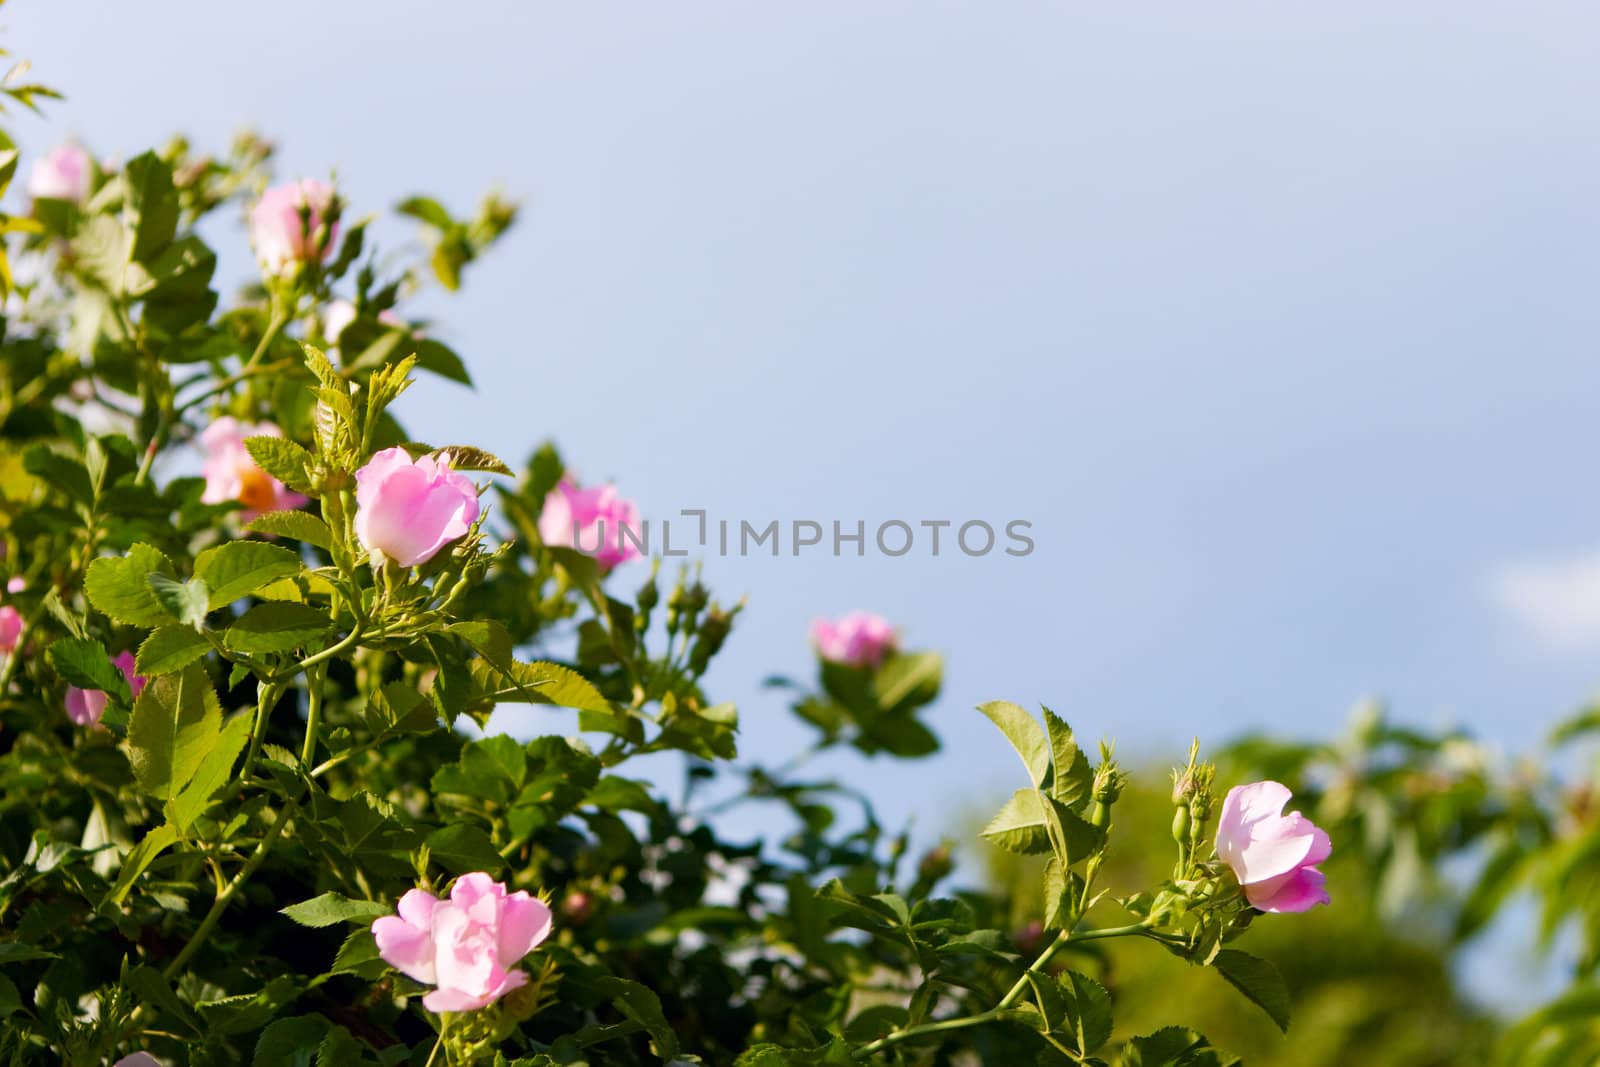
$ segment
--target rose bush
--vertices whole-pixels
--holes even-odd
[[[779,769],[738,762],[739,716],[707,678],[743,607],[719,603],[697,573],[640,561],[639,511],[610,485],[581,488],[554,446],[539,446],[519,471],[475,446],[414,441],[389,408],[422,375],[470,382],[463,359],[405,318],[405,301],[430,280],[451,290],[512,223],[514,208],[492,196],[468,219],[423,196],[399,206],[426,231],[425,260],[377,259],[334,186],[312,178],[272,184],[269,146],[247,135],[220,156],[177,142],[103,169],[78,145],[39,156],[24,213],[5,217],[8,293],[0,371],[0,568],[8,583],[0,630],[0,1054],[19,1064],[686,1064],[1007,1063],[1201,1067],[1238,1062],[1192,1029],[1119,1032],[1101,944],[1119,938],[1211,970],[1285,1028],[1290,999],[1275,967],[1238,947],[1251,927],[1328,901],[1320,868],[1332,845],[1275,780],[1231,783],[1220,804],[1215,770],[1191,752],[1173,789],[1173,868],[1143,885],[1106,882],[1125,776],[1107,746],[1092,756],[1056,714],[995,701],[980,708],[1021,758],[1021,785],[982,831],[991,846],[1038,860],[1037,875],[1016,898],[952,887],[952,853],[938,848],[915,860],[854,788],[809,777],[804,756]],[[849,746],[868,759],[917,759],[939,748],[925,715],[941,689],[941,658],[906,646],[888,620],[859,613],[816,625],[817,677],[773,682],[825,751]],[[225,305],[213,285],[217,257],[198,231],[220,211],[244,219],[262,277]],[[715,814],[748,803],[787,813],[772,840],[728,840]],[[681,790],[628,773],[639,758],[670,751],[683,761]],[[527,740],[478,735],[495,708],[518,710]],[[46,92],[9,81],[0,92],[29,105]],[[20,154],[0,156],[0,187],[13,180]]]

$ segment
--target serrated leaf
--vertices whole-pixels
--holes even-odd
[[[267,601],[253,606],[224,632],[224,644],[232,651],[254,654],[284,652],[316,643],[330,628],[331,622],[325,612],[311,606],[290,601]]]
[[[193,663],[181,672],[151,679],[135,702],[124,745],[136,779],[144,792],[164,801],[177,796],[193,777],[218,737],[222,711],[204,669]]]
[[[286,548],[257,541],[234,541],[210,548],[200,553],[195,562],[195,576],[205,582],[209,590],[209,608],[216,610],[254,592],[278,578],[298,573],[303,567],[298,555]]]
[[[171,577],[174,573],[171,564],[161,552],[148,544],[136,543],[124,557],[106,557],[94,560],[86,572],[85,593],[96,609],[117,622],[142,627],[151,627],[174,621],[161,604],[147,582],[148,574],[161,574]]]
[[[211,647],[206,638],[192,627],[185,625],[166,625],[153,630],[140,646],[136,658],[136,673],[148,677],[154,677],[178,670],[203,657]]]
[[[248,739],[251,717],[240,713],[226,722],[215,741],[205,753],[193,778],[165,808],[168,821],[184,832],[204,813],[216,792],[230,779],[233,766]]]
[[[1021,758],[1035,788],[1042,786],[1050,771],[1050,746],[1044,730],[1032,716],[1019,706],[1005,701],[994,701],[979,706],[978,710],[996,724]]]
[[[132,849],[122,863],[117,881],[107,896],[107,901],[114,905],[120,904],[138,878],[159,855],[178,840],[179,834],[175,827],[165,823],[148,832]]]
[[[120,670],[112,663],[100,641],[83,638],[65,638],[52,643],[47,652],[47,658],[59,675],[71,684],[81,688],[98,690],[112,694],[125,704],[132,698],[127,681]]]
[[[439,829],[428,835],[426,842],[433,858],[446,868],[456,874],[484,871],[496,875],[504,865],[504,861],[494,843],[484,831],[470,824],[456,823]]]
[[[262,513],[247,524],[249,530],[297,540],[325,549],[331,548],[332,534],[323,520],[305,511],[286,510]]]
[[[316,897],[281,909],[281,913],[300,925],[315,928],[322,928],[342,922],[356,922],[366,924],[379,917],[392,914],[393,908],[381,902],[351,899],[335,892],[326,892]]]
[[[449,467],[459,471],[480,471],[509,476],[513,476],[514,472],[498,457],[492,453],[472,446],[452,445],[436,449],[433,454],[442,461],[445,456],[449,457]]]
[[[481,689],[495,702],[539,702],[607,715],[612,713],[611,705],[589,681],[571,669],[549,662],[513,662],[509,679],[485,661],[475,661],[471,666],[472,674]]]
[[[209,590],[205,581],[198,578],[182,581],[156,572],[147,576],[146,581],[164,611],[184,625],[198,631],[203,628],[209,602]]]
[[[295,442],[282,437],[262,435],[245,438],[244,444],[251,457],[261,469],[294,491],[305,493],[310,491],[309,471],[313,462],[313,455]]]
[[[1050,851],[1051,846],[1042,804],[1036,791],[1031,789],[1019,789],[981,832],[981,837],[1008,851],[1024,854],[1036,854]]]
[[[1222,949],[1215,957],[1211,964],[1219,974],[1266,1013],[1282,1031],[1288,1032],[1291,1014],[1291,1000],[1287,986],[1276,966],[1269,961],[1236,949]]]
[[[1076,809],[1092,795],[1093,774],[1087,758],[1076,743],[1072,729],[1066,722],[1047,707],[1043,711],[1051,752],[1052,774],[1050,792],[1058,801]]]

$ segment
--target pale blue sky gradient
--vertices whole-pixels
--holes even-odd
[[[177,129],[218,148],[244,120],[281,140],[284,174],[337,172],[356,213],[428,190],[464,212],[493,181],[527,202],[521,226],[454,298],[421,301],[476,373],[477,392],[430,384],[406,397],[405,417],[421,439],[480,443],[516,460],[549,434],[589,478],[612,478],[652,516],[696,506],[730,518],[1032,520],[1032,557],[708,560],[707,577],[722,594],[753,599],[712,682],[742,706],[746,752],[776,761],[806,737],[758,686],[767,673],[806,674],[809,618],[862,606],[903,622],[907,642],[948,652],[947,695],[932,717],[949,754],[914,766],[831,765],[873,782],[891,822],[915,812],[927,829],[1013,787],[1013,757],[970,706],[991,697],[1052,704],[1088,735],[1114,734],[1128,752],[1176,757],[1192,732],[1219,740],[1258,727],[1327,735],[1367,693],[1420,724],[1466,723],[1511,749],[1526,749],[1600,681],[1599,648],[1581,643],[1558,655],[1497,607],[1489,587],[1506,563],[1586,552],[1600,544],[1595,471],[1600,259],[1600,17],[1589,3],[1349,2],[1336,5],[880,2],[584,4],[102,2],[18,0],[4,10],[5,40],[71,98],[15,125],[30,149],[75,132],[100,152],[129,154]]]

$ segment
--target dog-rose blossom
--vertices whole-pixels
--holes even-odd
[[[161,1062],[147,1052],[138,1051],[116,1061],[113,1067],[162,1067]]]
[[[812,623],[811,638],[818,653],[823,659],[855,667],[878,667],[896,644],[896,634],[890,623],[880,616],[856,610],[836,620],[818,619]]]
[[[279,184],[267,189],[250,213],[249,228],[252,243],[264,271],[275,276],[286,274],[302,263],[325,259],[334,245],[338,229],[337,222],[331,226],[325,240],[318,244],[318,232],[333,206],[335,194],[332,185],[315,179],[302,179]]]
[[[200,444],[206,455],[202,472],[206,483],[201,499],[203,503],[214,504],[237,500],[246,506],[241,515],[246,522],[266,511],[295,509],[306,503],[306,497],[291,491],[257,465],[244,444],[245,439],[252,436],[283,437],[281,429],[272,423],[247,424],[225,415],[216,420],[199,435]]]
[[[1263,781],[1231,788],[1223,803],[1216,838],[1216,852],[1234,872],[1251,906],[1263,912],[1302,912],[1331,900],[1324,888],[1325,876],[1315,867],[1331,855],[1330,837],[1299,812],[1281,813],[1293,795],[1287,787],[1275,781]]]
[[[49,199],[80,203],[89,195],[92,170],[92,162],[88,152],[79,144],[69,141],[57,146],[33,164],[27,184],[28,193],[36,199]]]
[[[108,702],[108,695],[101,690],[85,689],[69,685],[64,700],[64,708],[69,719],[77,725],[86,727],[98,725]],[[135,673],[135,659],[132,653],[124,651],[113,658],[112,663],[119,668],[127,680],[133,696],[137,698],[148,680],[144,677]]]
[[[480,1010],[528,981],[528,975],[514,966],[551,933],[552,913],[546,904],[524,891],[510,892],[484,872],[462,875],[454,884],[448,898],[440,899],[418,888],[405,893],[398,902],[396,915],[377,918],[371,928],[380,956],[393,967],[419,982],[437,986],[422,999],[425,1007],[434,1013]]]
[[[640,556],[641,523],[638,508],[633,502],[620,496],[614,486],[608,484],[582,489],[565,477],[545,498],[538,522],[539,535],[547,546],[575,549],[594,558],[602,567],[609,569]]]
[[[426,562],[445,546],[466,534],[479,515],[477,488],[469,478],[451,468],[448,452],[413,460],[403,448],[394,447],[376,453],[368,463],[356,472],[358,509],[354,522],[356,537],[369,552],[408,567]]]

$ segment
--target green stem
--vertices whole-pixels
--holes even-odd
[[[290,313],[280,308],[275,297],[272,302],[273,306],[268,325],[254,352],[241,368],[241,374],[250,371],[262,358],[290,319]]]
[[[320,725],[323,696],[323,685],[326,668],[319,666],[307,671],[308,710],[305,735],[301,756],[301,765],[309,767],[314,758]]]
[[[294,802],[286,801],[276,819],[267,831],[246,863],[216,897],[211,907],[192,936],[163,972],[169,981],[177,976],[203,944],[217,924],[229,903],[264,861],[296,808]]]
[[[1146,922],[1126,926],[1073,933],[1063,930],[1028,968],[993,1009],[975,1014],[935,1021],[889,1034],[864,1046],[855,1053],[854,1059],[865,1059],[894,1045],[923,1036],[973,1027],[999,1019],[1020,1000],[1027,990],[1031,979],[1043,974],[1044,969],[1059,950],[1069,944],[1126,936],[1143,936],[1152,934]]]
[[[250,743],[240,776],[241,782],[250,780],[262,743],[270,711],[282,694],[282,686],[274,682],[261,682],[258,691],[258,705],[254,723],[252,727]]]
[[[440,1029],[434,1046],[424,1067],[434,1067],[435,1062],[444,1046],[444,1040],[449,1021],[449,1013],[442,1013],[440,1017]]]

